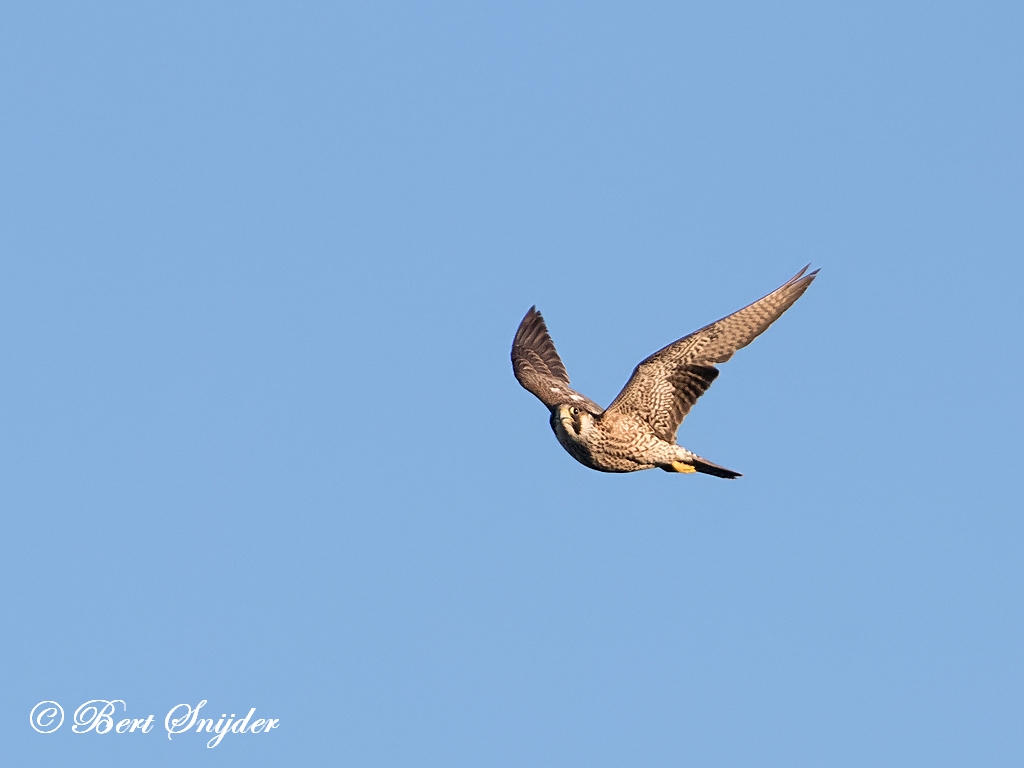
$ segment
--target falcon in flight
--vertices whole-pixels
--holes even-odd
[[[784,285],[750,305],[666,346],[640,363],[621,392],[606,410],[574,390],[540,313],[533,306],[521,322],[514,339],[511,355],[514,373],[519,383],[550,408],[550,424],[561,445],[579,462],[593,469],[606,472],[624,472],[660,468],[668,472],[701,473],[732,479],[741,475],[704,459],[675,443],[677,429],[698,398],[708,389],[719,373],[714,364],[722,363],[763,332],[803,294],[819,270],[806,274],[807,266]]]

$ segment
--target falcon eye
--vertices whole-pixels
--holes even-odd
[[[575,416],[579,415],[580,411],[578,407],[574,406],[573,405],[570,409],[570,413],[574,416]]]

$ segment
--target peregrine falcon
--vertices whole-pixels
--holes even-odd
[[[807,266],[784,285],[750,305],[664,347],[638,364],[626,385],[606,410],[569,387],[570,379],[558,355],[541,314],[532,306],[521,322],[515,336],[511,354],[514,373],[520,384],[544,403],[550,410],[550,424],[560,444],[579,462],[595,470],[617,473],[659,468],[668,472],[689,473],[698,472],[728,479],[739,477],[740,473],[719,466],[676,444],[676,431],[698,398],[708,389],[719,373],[714,364],[724,362],[763,332],[802,295],[819,271],[806,274]]]

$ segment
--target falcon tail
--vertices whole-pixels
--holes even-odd
[[[691,473],[697,472],[727,479],[734,479],[742,476],[741,473],[736,472],[715,464],[695,455],[691,455],[685,462],[679,461],[674,462],[670,465],[661,467],[668,472]]]

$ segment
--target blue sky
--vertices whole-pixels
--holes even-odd
[[[4,752],[15,765],[259,765],[448,766],[1019,765],[1024,757],[1024,517],[1019,500],[1022,263],[1024,10],[1014,3],[723,4],[118,4],[8,3],[0,31],[0,474]],[[538,304],[578,390],[607,405],[641,357],[774,289],[808,261],[823,271],[795,308],[727,365],[679,432],[681,444],[745,475],[735,482],[654,472],[606,476],[577,465],[554,441],[544,408],[513,379],[507,353],[519,318]],[[211,751],[195,733],[166,740],[162,718],[174,705],[207,699],[212,710],[280,718],[276,732],[230,737]],[[130,717],[156,716],[151,734],[71,734],[72,711],[88,699],[124,699]],[[42,699],[60,701],[69,719],[56,734],[37,735],[25,720]]]

